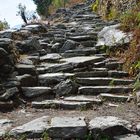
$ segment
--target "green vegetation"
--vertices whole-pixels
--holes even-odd
[[[99,0],[96,0],[92,5],[92,10],[96,12],[97,12],[99,4]]]
[[[124,59],[125,62],[124,67],[131,75],[135,75],[139,72],[140,66],[140,10],[139,12],[140,3],[137,4],[137,5],[130,10],[125,12],[120,18],[121,25],[121,29],[126,32],[131,32],[133,34],[133,38],[129,45],[128,50],[125,51],[123,55]]]
[[[5,21],[0,21],[0,31],[5,30],[3,29],[8,29],[9,27],[8,22],[4,20]]]
[[[68,0],[41,0],[43,1],[37,0],[33,0],[34,2],[37,6],[37,10],[38,14],[44,17],[45,18],[47,18],[50,14],[50,7],[52,6],[57,8],[60,7],[66,7],[66,3],[70,1]]]

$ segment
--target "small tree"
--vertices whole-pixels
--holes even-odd
[[[22,3],[19,3],[18,8],[19,10],[17,15],[20,15],[25,24],[27,24],[27,19],[25,15],[26,11],[26,6],[21,4]]]
[[[9,27],[8,23],[4,18],[4,21],[1,21],[0,19],[0,31],[5,29],[9,29]]]

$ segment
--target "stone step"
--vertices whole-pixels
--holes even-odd
[[[82,48],[73,50],[69,50],[65,52],[62,56],[65,57],[73,57],[76,56],[74,57],[79,56],[86,56],[93,55],[97,52],[95,48],[94,47],[91,47],[87,48]]]
[[[109,71],[105,70],[104,72],[104,70],[100,71],[97,69],[96,69],[93,71],[79,72],[75,73],[75,77],[83,78],[92,77],[108,77],[119,78],[123,78],[128,76],[128,73],[127,72],[114,70],[115,71]]]
[[[107,93],[103,93],[99,95],[102,100],[109,101],[122,102],[126,102],[131,100],[132,98],[133,100],[133,96],[131,95],[128,96],[124,95],[118,95],[114,94],[116,95]]]
[[[87,126],[85,121],[85,117],[55,117],[51,119],[51,126],[48,130],[48,134],[50,138],[55,139],[83,139],[88,133],[88,131]]]
[[[92,107],[92,103],[90,102],[83,102],[73,101],[72,103],[72,101],[56,100],[45,100],[41,102],[32,102],[32,106],[33,108],[42,109],[46,108],[47,109],[51,108],[54,109],[59,109],[70,110],[81,109],[79,110],[91,108]]]
[[[20,126],[13,128],[9,133],[9,135],[14,137],[18,139],[24,136],[24,135],[28,138],[42,138],[42,134],[50,127],[49,123],[50,119],[49,116],[45,116],[38,118],[31,121]]]
[[[17,71],[18,71],[19,75],[28,74],[32,75],[36,75],[37,73],[36,74],[36,69],[34,65],[18,64],[15,66]]]
[[[127,86],[81,86],[83,87],[79,87],[79,92],[78,90],[79,94],[88,95],[97,95],[101,93],[107,93],[118,94],[122,94],[132,92],[133,89],[131,85],[131,87]]]
[[[75,77],[80,78],[94,77],[107,77],[108,75],[108,71],[87,71],[85,72],[79,72],[75,73]]]
[[[65,58],[60,60],[59,63],[43,63],[39,66],[37,68],[37,72],[40,74],[50,73],[63,72],[69,72],[74,69],[76,68],[87,67],[90,65],[92,65],[97,62],[104,60],[104,57],[94,56],[78,56],[80,57],[75,57]]]
[[[59,54],[55,53],[50,53],[52,54],[48,54],[44,56],[40,57],[40,61],[43,62],[41,61],[46,62],[53,62],[58,61],[63,57]]]
[[[49,87],[22,87],[22,93],[25,98],[31,100],[37,101],[41,101],[45,99],[54,99],[55,98],[55,94],[54,94],[52,89]]]
[[[95,96],[90,96],[80,95],[76,95],[78,96],[74,96],[64,97],[64,99],[62,100],[66,101],[70,101],[74,102],[72,101],[79,102],[91,102],[93,104],[97,104],[95,105],[99,104],[97,105],[102,104],[102,100]]]
[[[122,68],[123,62],[110,62],[106,63],[106,68],[108,68],[110,70],[116,70],[114,69],[121,70]]]
[[[79,84],[84,85],[94,86],[109,85],[113,86],[118,85],[129,85],[135,82],[133,80],[125,79],[119,79],[104,77],[88,77],[86,78],[76,78],[76,82]]]
[[[93,40],[95,40],[96,42],[97,38],[96,36],[85,35],[81,36],[83,35],[79,36],[75,36],[67,38],[78,42],[82,41]]]
[[[40,74],[38,77],[38,81],[40,86],[44,86],[53,85],[60,83],[62,81],[66,80],[68,78],[73,78],[74,76],[74,74],[72,73],[47,73],[45,74]]]

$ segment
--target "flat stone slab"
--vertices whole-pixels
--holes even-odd
[[[62,139],[70,138],[68,139],[75,138],[84,138],[87,134],[87,127],[85,122],[85,118],[83,117],[54,117],[56,118],[52,118],[51,122],[51,126],[48,130],[48,133],[51,138],[64,138]]]
[[[62,56],[56,53],[51,53],[53,54],[48,54],[44,56],[40,57],[40,61],[56,61],[62,58]]]
[[[104,60],[104,58],[103,57],[91,56],[80,56],[78,57],[74,57],[61,59],[60,62],[73,63],[71,64],[80,65],[86,65],[91,64]]]
[[[47,108],[61,109],[68,110],[81,109],[85,109],[90,108],[92,104],[90,103],[92,102],[80,102],[76,101],[78,102],[74,101],[73,102],[69,101],[57,100],[44,100],[46,101],[38,102],[32,102],[32,107],[35,108],[39,109],[41,108],[45,108],[49,109]]]
[[[40,138],[42,135],[50,126],[49,122],[50,120],[48,116],[43,116],[43,117],[35,119],[36,120],[32,120],[32,121],[22,125],[23,126],[19,126],[15,128],[14,128],[10,131],[10,135],[17,137],[19,137],[23,135],[25,135],[29,138]]]
[[[120,78],[129,76],[128,72],[123,71],[111,70],[109,71],[108,72],[108,76],[113,77],[115,77]]]
[[[128,85],[133,83],[134,81],[133,80],[125,79],[119,79],[104,77],[89,77],[85,78],[76,78],[76,82],[83,85],[92,85],[96,86],[105,85]]]
[[[140,140],[140,137],[138,135],[128,134],[129,135],[125,135],[114,137],[114,140]]]
[[[75,75],[71,73],[46,73],[48,74],[43,74],[39,75],[38,79],[41,86],[42,85],[43,86],[51,84],[57,84],[63,80],[66,80],[64,79],[72,77]]]
[[[87,77],[107,77],[108,76],[108,72],[106,71],[92,71],[88,72],[81,72],[75,73],[75,76],[80,78]]]
[[[97,117],[93,119],[89,122],[89,128],[91,131],[93,135],[93,136],[97,136],[98,135],[103,134],[112,138],[112,137],[126,134],[128,134],[132,131],[130,131],[131,125],[128,121],[124,120],[121,119],[113,116],[104,116],[100,117]]]
[[[85,102],[90,102],[94,104],[100,104],[103,102],[99,99],[96,98],[98,97],[92,96],[88,96],[81,95],[77,96],[72,96],[66,97],[62,100],[67,101],[72,101]]]
[[[37,70],[40,74],[51,73],[63,72],[61,71],[66,72],[67,72],[74,69],[74,65],[71,63],[59,63],[61,64],[57,63],[59,64],[50,64],[52,65],[47,64],[46,67],[44,63],[43,65],[45,66],[39,67],[38,66]]]
[[[132,87],[124,86],[84,86],[79,88],[79,93],[82,94],[86,95],[91,94],[89,95],[94,95],[102,93],[110,93],[114,94],[117,93],[118,94],[123,93],[127,93],[132,91],[134,89]]]
[[[8,132],[8,129],[12,127],[13,121],[6,119],[0,119],[0,137],[4,135]]]
[[[133,98],[132,96],[116,95],[112,94],[103,93],[99,95],[101,96],[100,97],[103,99],[111,101],[124,102],[125,102]]]
[[[52,89],[49,87],[22,87],[22,92],[25,97],[30,98],[36,97],[44,95],[45,97],[45,95],[48,96],[52,94]]]
[[[18,64],[17,63],[16,68],[17,70],[20,75],[27,74],[36,75],[36,69],[34,65]]]

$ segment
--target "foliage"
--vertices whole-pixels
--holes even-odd
[[[18,6],[19,12],[18,10],[17,15],[20,15],[23,21],[27,24],[27,19],[25,15],[26,10],[26,6],[21,4],[20,2]]]
[[[4,20],[5,21],[0,21],[0,32],[2,30],[10,28],[9,27],[8,22]]]
[[[133,35],[133,39],[130,44],[128,50],[125,51],[123,57],[124,57],[124,61],[125,61],[124,67],[131,75],[135,75],[139,72],[140,68],[140,12],[139,8],[140,6],[140,2],[139,4],[132,8],[131,10],[126,12],[122,15],[120,19],[121,23],[121,29],[127,32],[132,32]]]
[[[139,6],[140,8],[140,3],[134,7],[130,10],[125,12],[120,18],[121,24],[121,28],[125,31],[130,32],[128,31],[133,31],[137,28],[140,28],[140,13]]]
[[[92,10],[96,12],[97,12],[99,4],[99,0],[96,0],[92,5]]]
[[[45,131],[42,135],[43,140],[49,140],[49,137],[47,132]]]
[[[49,13],[49,6],[52,4],[53,0],[33,0],[33,1],[37,6],[37,10],[38,14],[45,17],[45,18],[48,17]]]

